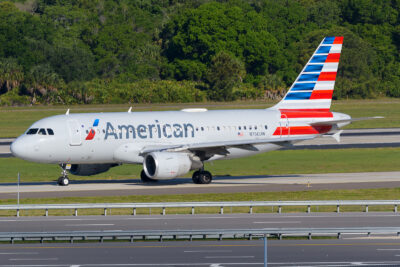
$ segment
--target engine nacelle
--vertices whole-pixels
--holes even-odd
[[[89,176],[105,172],[107,171],[112,167],[116,166],[116,164],[72,164],[70,169],[68,170],[71,174],[81,176]]]
[[[187,173],[191,170],[192,166],[192,162],[188,154],[183,153],[161,152],[151,152],[153,153],[147,154],[143,162],[144,171],[149,178],[162,180],[165,179],[171,179]]]

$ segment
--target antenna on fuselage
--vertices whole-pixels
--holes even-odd
[[[69,115],[70,109],[68,109],[65,114],[65,115]]]
[[[132,107],[130,107],[128,111],[128,113],[131,113]]]

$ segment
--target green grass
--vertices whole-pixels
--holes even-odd
[[[309,200],[368,200],[391,199],[398,199],[400,195],[400,188],[384,188],[380,189],[365,189],[343,190],[293,191],[295,192],[256,192],[240,193],[196,194],[164,195],[147,195],[115,196],[85,197],[43,198],[22,199],[20,204],[57,204],[80,203],[126,203],[155,202],[174,202],[197,201],[274,201],[279,200],[283,201],[288,200],[294,201]],[[277,207],[253,207],[253,213],[266,213],[277,212]],[[77,215],[101,215],[104,211],[101,209],[90,209],[86,210],[79,210]],[[132,214],[132,209],[112,209],[107,212],[108,215],[123,215]],[[245,207],[241,208],[237,207],[234,208],[224,207],[224,213],[245,213],[249,212],[249,208]],[[336,212],[336,206],[316,207],[312,206],[311,212]],[[44,210],[32,210],[26,211],[22,210],[20,216],[44,216]],[[167,214],[190,214],[191,209],[185,208],[181,209],[177,208],[166,209]],[[74,210],[49,210],[49,215],[53,216],[68,215],[72,215]],[[388,212],[393,211],[393,206],[370,206],[368,211],[384,211]],[[343,212],[355,211],[362,212],[365,208],[361,206],[344,206],[339,209]],[[196,208],[196,214],[203,213],[210,213],[217,214],[220,208]],[[282,207],[282,212],[305,212],[307,207]],[[15,211],[0,211],[0,216],[15,216]],[[3,205],[16,203],[15,199],[0,200]],[[142,208],[137,210],[137,214],[150,214],[150,210]],[[162,209],[152,209],[151,214],[161,214]]]
[[[379,148],[375,149],[345,149],[323,150],[298,150],[276,151],[265,153],[250,157],[237,159],[214,161],[216,162],[206,163],[206,169],[216,175],[229,175],[233,176],[250,175],[272,175],[310,173],[361,172],[392,171],[400,171],[400,148]],[[16,182],[17,172],[20,172],[22,182],[40,181],[52,181],[59,177],[61,169],[56,165],[34,163],[15,158],[2,158],[0,161],[0,183],[5,182]],[[124,164],[124,165],[113,168],[107,172],[97,175],[86,177],[82,177],[70,175],[70,179],[83,180],[110,179],[138,179],[142,165],[136,165]],[[186,177],[190,177],[189,173]]]
[[[0,137],[15,137],[21,134],[34,122],[38,120],[52,115],[63,114],[66,112],[67,108],[71,108],[71,113],[88,112],[102,112],[127,111],[129,105],[77,105],[75,106],[44,106],[22,107],[0,107]],[[334,101],[332,105],[332,110],[334,111],[347,113],[353,117],[378,116],[384,116],[385,119],[374,120],[359,122],[351,124],[348,128],[368,128],[391,127],[400,127],[400,99],[378,99],[376,100],[350,100]],[[134,105],[133,111],[168,110],[177,110],[190,107],[205,107],[209,109],[259,108],[266,108],[272,106],[273,102],[251,101],[237,101],[239,102],[216,103],[209,102],[205,103],[171,104],[144,104]]]
[[[382,119],[378,119],[355,122],[345,128],[383,128],[400,127],[400,99],[379,99],[377,100],[351,100],[333,101],[331,109],[332,111],[345,113],[350,115],[355,118],[358,117],[365,117],[382,116],[386,118]]]

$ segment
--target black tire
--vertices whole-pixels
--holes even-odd
[[[200,183],[199,179],[200,175],[200,171],[195,171],[192,176],[193,183],[198,184]]]
[[[152,183],[157,182],[157,180],[149,178],[146,174],[144,170],[142,170],[140,175],[142,183]]]
[[[59,184],[57,185],[64,186],[68,186],[69,184],[69,178],[67,176],[63,177],[65,176],[61,176],[60,178],[59,176],[57,183]]]
[[[210,184],[212,180],[212,174],[210,172],[206,171],[201,171],[199,174],[199,184]]]

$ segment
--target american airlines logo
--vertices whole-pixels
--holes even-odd
[[[95,119],[94,124],[93,122],[93,128],[92,128],[90,130],[85,140],[92,140],[94,138],[95,134],[96,133],[94,129],[92,129],[95,127],[97,127],[99,123],[99,119]]]
[[[108,138],[121,139],[134,139],[138,138],[143,139],[166,138],[189,138],[195,136],[195,131],[194,126],[190,123],[185,123],[181,124],[177,123],[169,124],[161,124],[156,120],[154,124],[146,124],[148,125],[140,124],[135,126],[133,125],[118,125],[114,126],[111,122],[107,122],[106,127],[105,135],[104,139],[107,140]]]

